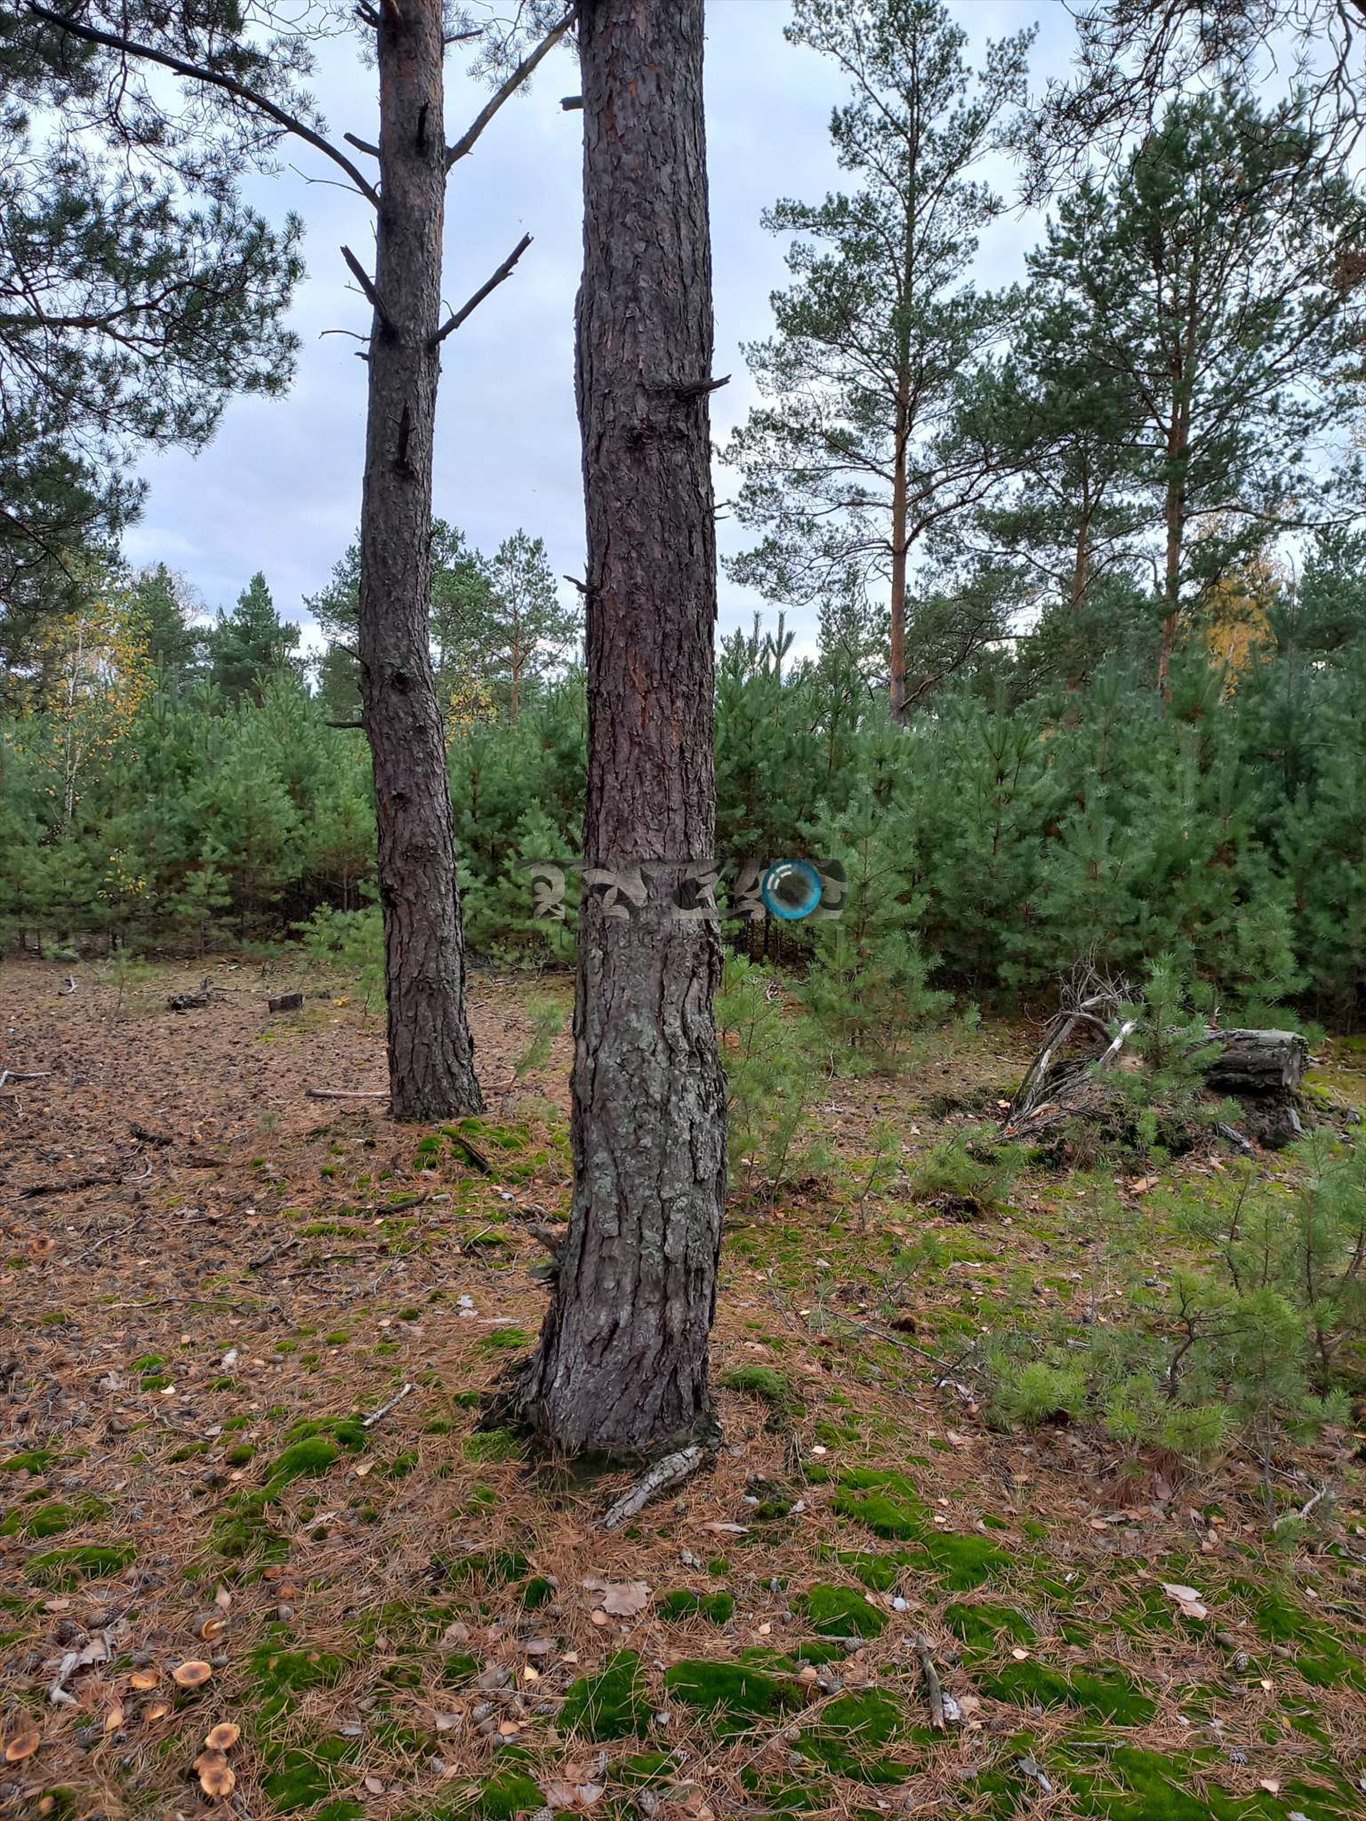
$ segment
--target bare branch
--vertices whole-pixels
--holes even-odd
[[[346,263],[373,309],[377,319],[386,330],[392,332],[392,323],[382,303],[374,283],[357,258],[347,246],[343,245],[340,250]]]
[[[379,147],[349,132],[345,132],[343,136],[344,140],[360,151],[377,159],[380,157]]]
[[[167,68],[187,79],[222,89],[275,121],[283,130],[305,141],[345,171],[361,194],[378,209],[379,194],[350,159],[321,134],[265,96],[224,73],[204,67],[140,42],[78,23],[39,4],[37,0],[27,0],[30,14],[85,42],[97,44]]]
[[[463,306],[450,317],[433,338],[431,344],[434,348],[462,324],[494,289],[508,278],[523,254],[532,242],[530,234],[524,236],[508,257]]]
[[[507,100],[521,88],[546,56],[563,38],[578,18],[577,0],[564,17],[521,62],[491,97],[464,135],[448,149],[446,162],[448,171],[459,160],[470,153],[485,129]]]

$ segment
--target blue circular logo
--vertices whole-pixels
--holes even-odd
[[[797,921],[807,918],[820,906],[825,890],[824,879],[815,866],[808,861],[785,859],[776,862],[768,868],[761,881],[760,894],[767,911],[778,920]]]

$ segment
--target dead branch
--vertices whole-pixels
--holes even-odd
[[[459,310],[453,313],[433,337],[430,345],[436,347],[465,321],[488,295],[510,276],[517,263],[532,241],[532,236],[526,233],[508,256],[485,283],[467,301]]]
[[[393,324],[381,300],[374,282],[354,253],[346,245],[342,245],[340,251],[345,262],[373,309],[376,319],[387,332],[392,333]]]
[[[640,1512],[652,1498],[681,1484],[714,1458],[719,1444],[719,1433],[713,1438],[693,1443],[663,1457],[650,1468],[622,1498],[615,1502],[603,1516],[600,1528],[614,1530]]]
[[[493,1175],[492,1166],[487,1157],[465,1137],[453,1129],[446,1129],[446,1135],[450,1143],[461,1150],[471,1165],[484,1174]]]
[[[310,1087],[306,1089],[306,1097],[317,1100],[388,1100],[388,1090],[345,1090]]]
[[[369,1429],[377,1424],[381,1419],[395,1408],[413,1389],[413,1385],[406,1381],[394,1396],[376,1410],[362,1420],[362,1428]]]
[[[947,1730],[942,1688],[929,1641],[921,1634],[913,1640],[912,1647],[920,1663],[925,1683],[932,1728],[939,1731]]]

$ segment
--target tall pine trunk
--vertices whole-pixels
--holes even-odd
[[[893,722],[904,723],[907,706],[906,611],[908,554],[907,518],[908,406],[899,398],[897,408],[891,536],[892,540],[890,600],[890,706]]]
[[[465,962],[443,728],[431,661],[428,630],[434,426],[440,360],[438,343],[446,155],[444,138],[442,0],[402,0],[402,6],[384,5],[377,40],[380,99],[380,184],[361,527],[359,651],[364,722],[373,757],[377,807],[379,882],[385,940],[391,1109],[398,1119],[430,1119],[481,1109],[465,1006]]]
[[[672,901],[693,864],[710,867],[713,852],[715,551],[708,406],[713,330],[702,89],[703,0],[586,0],[579,20],[585,133],[585,265],[578,306],[578,399],[586,489],[589,767],[573,1080],[574,1202],[550,1312],[520,1395],[533,1423],[562,1447],[624,1458],[645,1457],[698,1430],[709,1419],[708,1364],[724,1197],[726,1101],[712,1009],[722,958],[716,922],[676,917]]]

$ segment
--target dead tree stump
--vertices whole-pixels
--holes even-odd
[[[1277,1149],[1303,1135],[1304,1127],[1300,1117],[1300,1094],[1309,1058],[1307,1042],[1297,1031],[1250,1029],[1211,1033],[1211,1046],[1219,1044],[1218,1054],[1204,1074],[1209,1090],[1236,1098],[1243,1107],[1243,1121],[1250,1135],[1263,1144]]]

